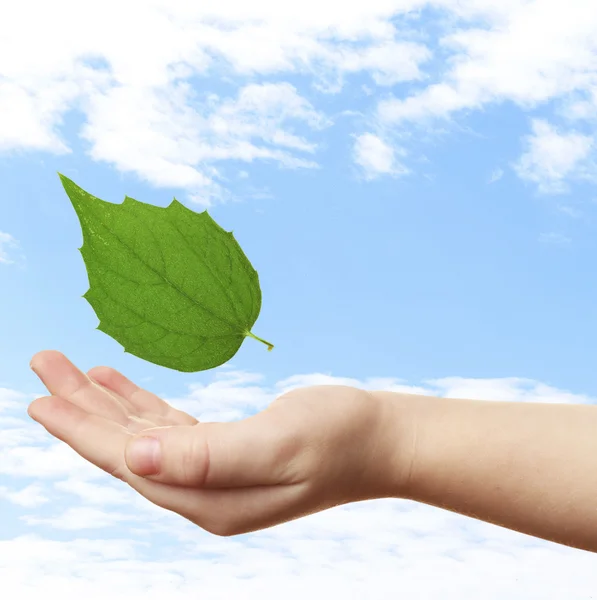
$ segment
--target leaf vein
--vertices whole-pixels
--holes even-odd
[[[231,323],[226,319],[200,303],[195,299],[191,297],[179,287],[158,271],[157,271],[143,260],[137,253],[116,234],[104,223],[100,221],[101,225],[124,247],[148,269],[161,278],[172,287],[181,295],[188,299],[193,304],[201,308],[215,318],[225,324],[238,330],[238,325]],[[125,277],[119,274],[123,278]]]

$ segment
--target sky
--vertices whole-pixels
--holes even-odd
[[[528,598],[586,600],[597,591],[597,558],[593,554],[560,546],[433,508],[399,500],[385,500],[340,507],[262,532],[231,538],[217,538],[147,503],[48,436],[25,415],[28,402],[45,392],[27,365],[35,352],[52,348],[64,352],[82,369],[108,364],[202,420],[236,420],[263,409],[280,393],[296,386],[331,383],[488,400],[596,403],[597,387],[594,372],[597,326],[597,292],[593,276],[597,245],[597,10],[585,0],[370,0],[366,2],[226,0],[206,4],[180,0],[106,0],[101,3],[25,0],[0,6],[0,582],[13,600],[37,597],[138,599],[305,598],[387,599],[398,595],[423,600]],[[80,253],[81,229],[56,172],[106,201],[121,202],[125,195],[164,207],[175,197],[196,212],[207,208],[216,221],[234,234],[260,276],[264,305],[252,332],[275,344],[274,352],[249,339],[230,363],[210,371],[186,375],[137,359],[96,328],[99,320],[82,296],[89,286]]]

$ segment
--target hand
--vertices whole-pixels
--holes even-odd
[[[142,389],[112,368],[97,367],[84,374],[63,355],[53,350],[34,355],[31,366],[52,395],[35,400],[29,407],[29,415],[88,461],[125,482],[153,503],[177,513],[210,532],[219,535],[234,535],[268,527],[341,504],[368,499],[393,496],[401,486],[404,473],[395,465],[409,463],[405,459],[411,444],[399,430],[395,403],[384,402],[384,396],[344,386],[320,386],[294,390],[278,398],[263,412],[238,422],[228,423],[200,423],[193,417],[172,407],[152,393]]]

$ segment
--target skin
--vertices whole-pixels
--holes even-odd
[[[576,548],[597,552],[597,407],[585,405],[532,404],[449,399],[362,390],[341,386],[316,386],[295,390],[276,399],[264,412],[235,423],[201,423],[138,386],[113,369],[99,366],[84,374],[59,352],[45,351],[33,356],[32,367],[52,395],[31,402],[28,415],[90,462],[123,481],[156,505],[177,513],[213,534],[228,536],[261,529],[342,504],[377,498],[402,498],[422,502]]]

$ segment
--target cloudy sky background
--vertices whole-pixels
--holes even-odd
[[[214,538],[139,499],[51,439],[25,416],[26,403],[43,392],[27,364],[39,349],[59,348],[84,369],[107,363],[204,420],[234,420],[259,410],[289,387],[325,382],[487,399],[594,403],[597,393],[594,368],[597,304],[593,275],[597,244],[597,11],[587,0],[371,0],[359,3],[305,0],[299,3],[221,0],[206,7],[180,0],[107,0],[100,4],[25,0],[0,8],[0,390],[0,580],[10,599],[28,600],[41,594],[65,599],[249,598],[387,598],[588,599],[597,591],[597,559],[591,554],[561,547],[434,509],[395,500],[339,508],[266,531],[230,539]],[[197,211],[207,207],[217,221],[233,232],[260,274],[265,302],[254,332],[276,344],[274,353],[249,340],[229,365],[203,374],[180,374],[137,360],[95,328],[98,320],[81,296],[87,288],[78,222],[58,182],[57,170],[103,199],[119,203],[126,194],[164,207],[175,196]]]

